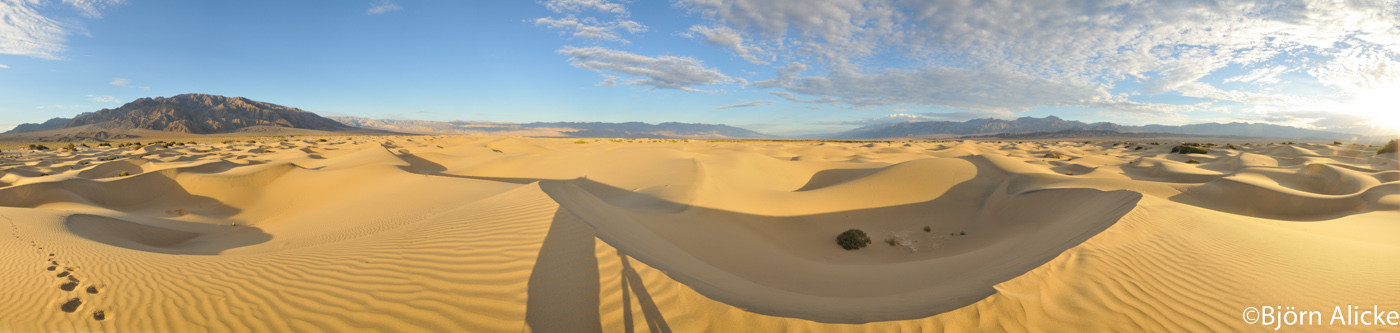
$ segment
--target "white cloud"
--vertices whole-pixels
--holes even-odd
[[[123,78],[114,78],[113,80],[109,82],[110,85],[119,86],[120,86],[124,87],[129,85],[131,81],[129,79]]]
[[[756,101],[722,106],[714,108],[717,110],[722,110],[738,108],[751,107],[771,105],[775,103],[775,101],[762,100]]]
[[[619,31],[624,31],[635,34],[645,32],[647,27],[638,22],[624,19],[619,19],[607,22],[599,22],[596,18],[588,17],[581,19],[571,14],[563,18],[547,17],[535,19],[534,24],[538,26],[543,26],[563,32],[573,31],[570,37],[596,40],[615,41],[625,43],[630,42],[620,36]]]
[[[722,26],[714,27],[699,25],[691,27],[684,35],[691,38],[702,37],[705,43],[715,46],[723,47],[733,50],[737,55],[746,60],[755,64],[766,65],[770,63],[774,60],[774,55],[768,53],[761,47],[745,43],[743,36],[736,31],[728,27]]]
[[[96,96],[90,94],[86,96],[94,102],[105,103],[118,103],[121,101],[116,98],[112,96]]]
[[[66,49],[67,38],[73,31],[80,32],[84,31],[80,21],[75,19],[55,19],[39,12],[40,9],[50,8],[41,0],[0,0],[0,54],[19,55],[51,60],[62,59],[62,54]],[[63,0],[62,2],[72,6],[81,16],[91,19],[101,18],[103,11],[110,7],[122,4],[124,0]]]
[[[621,15],[627,15],[627,10],[621,4],[604,0],[549,0],[542,3],[550,10],[557,13],[576,12],[590,10]]]
[[[1275,84],[1280,82],[1279,76],[1292,71],[1289,67],[1281,65],[1276,66],[1258,68],[1242,75],[1226,78],[1223,82],[1227,83],[1234,82],[1268,84]]]
[[[1091,86],[1069,84],[1015,73],[982,71],[934,66],[917,70],[885,70],[869,74],[847,68],[838,68],[823,76],[814,76],[781,78],[774,82],[761,82],[761,84],[779,87],[794,93],[825,98],[814,100],[800,100],[790,96],[781,96],[797,101],[858,106],[857,107],[912,104],[921,105],[940,105],[978,111],[1023,111],[1037,107],[1071,105],[1080,105],[1107,96],[1106,92]]]
[[[403,8],[397,3],[393,1],[389,0],[378,0],[371,4],[371,6],[366,12],[367,15],[378,15],[400,10]]]
[[[1371,89],[1395,84],[1400,78],[1400,54],[1389,54],[1380,51],[1380,45],[1370,47],[1351,47],[1334,52],[1331,59],[1319,66],[1309,69],[1308,73],[1317,78],[1319,82],[1346,92]]]
[[[1400,75],[1400,3],[1392,0],[1321,1],[1281,4],[1243,0],[1133,1],[1059,0],[1014,2],[978,1],[814,0],[679,0],[679,5],[706,20],[688,32],[741,57],[771,55],[774,63],[803,61],[824,72],[796,79],[779,72],[774,80],[754,82],[754,87],[780,89],[773,94],[793,100],[850,105],[930,105],[982,110],[1022,110],[1039,106],[1074,105],[1167,115],[1197,109],[1198,105],[1165,105],[1132,101],[1122,96],[1107,94],[1126,81],[1142,83],[1129,89],[1150,95],[1171,92],[1219,101],[1290,104],[1307,102],[1277,94],[1281,74],[1299,72],[1314,76],[1328,88],[1361,90],[1394,85]],[[1247,74],[1229,78],[1212,76],[1227,67],[1254,69]],[[1222,88],[1229,82],[1251,83]]]
[[[8,69],[9,67],[9,66],[4,64],[0,64],[0,69]]]
[[[36,9],[40,3],[35,0],[0,0],[0,26],[0,53],[6,54],[26,56],[45,59],[60,59],[59,55],[65,50],[66,37],[68,33],[64,26],[57,21],[39,14]]]
[[[125,0],[63,0],[63,2],[72,6],[76,9],[80,11],[82,16],[92,19],[99,18],[102,16],[102,12],[109,7],[122,4]]]
[[[627,39],[623,38],[621,32],[626,32],[630,34],[638,34],[646,32],[648,27],[639,22],[628,19],[629,13],[622,4],[605,0],[548,0],[541,3],[548,9],[559,14],[565,14],[563,18],[549,17],[537,18],[533,20],[534,24],[570,34],[571,38],[580,38],[598,41],[609,41],[625,43],[630,43]],[[606,14],[601,20],[597,13]]]
[[[636,78],[628,80],[623,84],[656,88],[704,92],[693,87],[733,81],[716,70],[704,67],[700,61],[693,58],[670,56],[649,57],[601,47],[563,47],[556,52],[569,56],[569,63],[576,67],[601,72],[620,74]],[[608,79],[605,83],[617,79],[613,77]]]

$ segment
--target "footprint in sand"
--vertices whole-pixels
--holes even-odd
[[[97,310],[93,312],[93,318],[96,320],[101,321],[106,319],[106,316],[105,311],[101,310]]]
[[[71,313],[77,311],[82,304],[81,299],[75,297],[70,299],[59,308],[64,312]]]
[[[72,281],[67,281],[59,286],[60,289],[66,291],[73,291],[78,286],[78,282]]]

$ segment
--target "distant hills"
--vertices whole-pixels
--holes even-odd
[[[1076,121],[1069,121],[1053,116],[1041,118],[1025,117],[1012,120],[985,118],[961,122],[943,121],[921,121],[870,125],[827,136],[828,138],[847,139],[864,139],[951,136],[983,136],[1006,133],[1058,133],[1051,136],[1073,135],[1078,137],[1095,136],[1112,136],[1116,133],[1128,134],[1139,133],[1160,133],[1182,135],[1256,137],[1337,140],[1350,138],[1355,135],[1268,124],[1242,123],[1208,123],[1176,126],[1164,125],[1126,126],[1107,122],[1087,123]]]
[[[773,136],[737,127],[720,124],[702,124],[671,122],[652,124],[637,122],[611,123],[599,122],[550,122],[512,123],[465,121],[435,121],[375,119],[356,117],[329,117],[346,125],[362,128],[405,133],[426,134],[472,134],[595,138],[684,138],[707,139],[752,138],[773,138]]]
[[[171,97],[141,98],[119,107],[80,114],[72,118],[54,118],[42,123],[22,124],[0,135],[0,141],[55,141],[106,140],[141,137],[218,134],[253,135],[310,135],[330,132],[368,134],[469,134],[517,136],[600,138],[665,138],[732,139],[776,138],[770,135],[728,125],[668,122],[656,124],[641,123],[565,122],[503,123],[499,122],[399,120],[352,117],[323,117],[308,111],[244,98],[202,94],[184,94]],[[1042,118],[1025,117],[1009,120],[988,118],[963,121],[918,121],[870,125],[839,133],[815,136],[824,139],[868,139],[945,137],[988,138],[1078,137],[1215,136],[1337,140],[1353,139],[1355,135],[1268,124],[1238,123],[1209,123],[1177,126],[1163,125],[1128,126],[1105,122],[1087,123],[1049,116]]]

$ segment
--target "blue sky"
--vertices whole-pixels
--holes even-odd
[[[193,92],[246,97],[332,115],[403,119],[511,121],[620,121],[725,123],[783,136],[831,132],[879,122],[1057,115],[1069,119],[1130,124],[1244,121],[1272,123],[1357,133],[1400,128],[1400,5],[1396,1],[1312,2],[1192,1],[1113,3],[1104,1],[966,2],[959,1],[743,0],[619,1],[605,0],[483,1],[288,1],[0,0],[0,128],[119,106],[136,98]]]

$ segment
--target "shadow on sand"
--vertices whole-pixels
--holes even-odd
[[[599,309],[601,305],[599,267],[596,255],[596,237],[592,227],[559,208],[544,240],[535,265],[528,280],[528,293],[526,319],[527,330],[541,332],[602,332],[602,326]],[[637,272],[633,269],[627,256],[619,253],[622,270],[621,274],[623,319],[626,332],[634,332],[632,308],[632,298],[636,297],[651,332],[672,332],[668,326]]]

